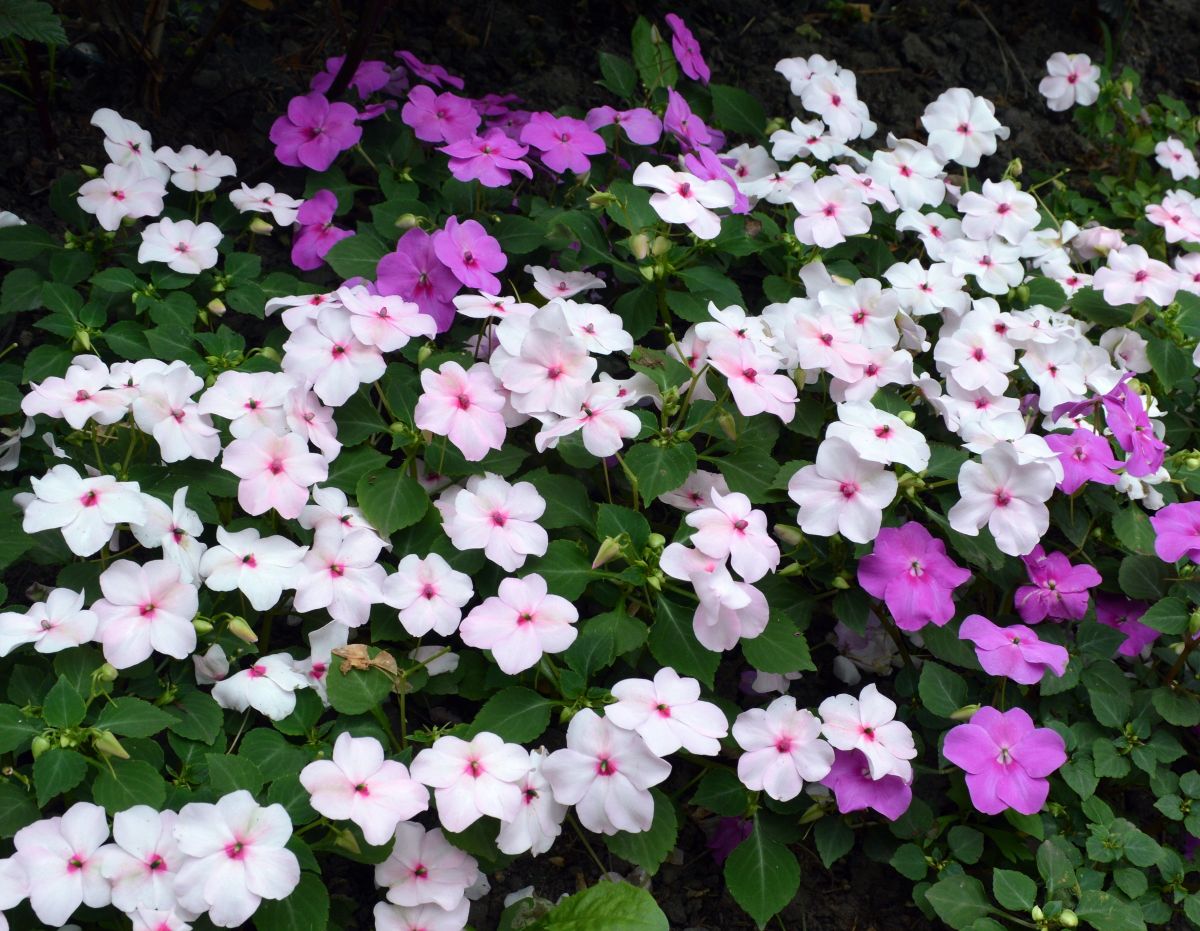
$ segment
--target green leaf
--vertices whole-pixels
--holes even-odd
[[[594,510],[586,488],[579,479],[538,469],[522,476],[522,480],[531,482],[546,502],[546,510],[538,522],[544,529],[550,530],[573,526],[577,526],[590,530],[594,525]]]
[[[126,294],[144,289],[145,283],[135,273],[128,269],[119,267],[111,267],[103,270],[92,276],[91,281],[94,288],[107,293]]]
[[[651,875],[655,874],[675,846],[678,833],[678,823],[673,804],[668,797],[657,789],[650,789],[655,803],[652,825],[648,831],[635,833],[621,831],[604,837],[605,843],[613,854],[641,868]]]
[[[1156,535],[1144,510],[1139,507],[1130,507],[1120,511],[1113,519],[1112,525],[1114,532],[1121,543],[1129,552],[1145,555],[1153,555]]]
[[[1017,911],[1027,911],[1036,903],[1037,883],[1031,878],[1023,873],[1002,869],[994,869],[992,876],[993,893],[998,903],[1005,908]]]
[[[270,782],[277,778],[299,772],[307,761],[307,756],[302,750],[288,742],[279,731],[268,728],[257,728],[244,735],[237,749],[237,755],[250,760],[256,765],[266,781]]]
[[[37,309],[42,306],[41,297],[43,281],[40,275],[32,268],[17,268],[7,274],[0,285],[0,316]]]
[[[1131,598],[1155,601],[1162,596],[1165,581],[1170,574],[1171,568],[1155,556],[1131,555],[1124,558],[1119,569],[1118,579],[1122,593]]]
[[[202,360],[193,346],[193,332],[179,323],[169,323],[144,331],[145,338],[152,351],[157,354],[158,358],[184,361],[190,364],[202,364]]]
[[[366,473],[356,482],[356,495],[358,503],[368,521],[386,538],[399,530],[413,525],[423,517],[429,506],[429,495],[411,475],[399,469],[388,469]]]
[[[904,876],[914,882],[919,882],[925,878],[929,869],[929,864],[925,854],[920,847],[913,843],[904,843],[897,849],[890,859],[890,865]]]
[[[724,866],[724,877],[730,893],[736,902],[753,918],[760,928],[764,928],[769,919],[790,903],[799,888],[800,870],[794,854],[785,845],[766,839],[756,819],[754,830],[728,857]]]
[[[532,925],[527,926],[526,931],[616,931],[669,931],[669,922],[648,891],[628,884],[602,881],[597,885],[570,896],[560,902],[545,916]]]
[[[1074,910],[1080,919],[1089,923],[1098,931],[1145,931],[1146,927],[1140,908],[1136,905],[1110,893],[1096,890],[1087,890],[1082,892]]]
[[[754,138],[758,138],[762,136],[767,121],[762,105],[756,97],[736,87],[714,84],[710,84],[709,88],[712,96],[714,122],[719,128]]]
[[[1123,326],[1129,323],[1132,310],[1127,304],[1120,308],[1115,308],[1108,304],[1101,293],[1091,288],[1080,288],[1069,299],[1069,309],[1077,316],[1081,316],[1106,327]]]
[[[96,779],[92,786],[93,801],[102,806],[111,814],[142,804],[157,808],[166,800],[167,786],[160,772],[151,764],[142,760],[110,760],[111,771],[106,768]]]
[[[601,52],[599,56],[599,62],[603,79],[602,83],[610,91],[622,99],[627,100],[631,99],[636,90],[637,80],[637,74],[632,64],[626,58],[605,52]]]
[[[174,720],[173,716],[147,701],[133,697],[120,697],[105,706],[100,713],[96,721],[96,726],[110,731],[117,735],[138,738],[152,736],[169,727]]]
[[[380,706],[392,689],[392,680],[387,674],[375,667],[364,669],[351,669],[342,673],[339,663],[331,664],[327,676],[328,701],[337,712],[350,715],[362,714]],[[373,659],[381,652],[378,648],[368,647],[369,658]]]
[[[1189,353],[1173,343],[1150,334],[1147,339],[1147,357],[1155,373],[1164,387],[1169,391],[1181,387],[1194,379],[1195,369]]]
[[[665,597],[659,597],[656,608],[656,619],[647,641],[651,653],[662,665],[672,667],[680,674],[698,679],[709,687],[713,687],[715,674],[721,655],[709,650],[699,643],[695,636],[692,623],[693,609],[686,608]]]
[[[1187,628],[1190,611],[1188,605],[1179,598],[1169,597],[1160,600],[1154,604],[1139,618],[1140,622],[1156,630],[1172,635],[1183,634]]]
[[[1168,687],[1155,689],[1152,693],[1152,702],[1155,709],[1168,723],[1183,727],[1192,727],[1200,723],[1200,703],[1194,693],[1176,690]]]
[[[952,713],[966,704],[968,691],[966,681],[962,676],[939,664],[927,661],[922,666],[918,687],[918,691],[922,701],[927,709],[942,717],[949,717]]]
[[[741,646],[744,657],[753,667],[763,672],[782,674],[801,671],[816,671],[804,633],[797,630],[789,615],[772,611],[765,631],[755,638],[741,640]]]
[[[0,704],[0,753],[6,753],[18,750],[27,744],[42,731],[42,725],[35,719],[26,717],[20,709],[10,704]]]
[[[1055,836],[1042,842],[1038,848],[1036,858],[1038,869],[1046,889],[1047,896],[1051,899],[1067,898],[1077,890],[1078,884],[1071,858],[1074,849],[1063,837]]]
[[[80,784],[86,775],[88,767],[85,757],[75,750],[55,748],[42,753],[34,762],[33,771],[34,782],[37,792],[38,805],[43,808],[50,800]]]
[[[632,51],[634,64],[641,79],[647,90],[652,91],[660,87],[675,87],[679,78],[679,74],[676,61],[668,42],[657,29],[653,27],[645,17],[639,16],[632,30]]]
[[[40,382],[51,376],[63,376],[70,364],[73,356],[71,352],[64,347],[46,344],[34,347],[26,356],[22,372],[22,381],[26,383]]]
[[[586,679],[594,673],[611,665],[619,654],[626,651],[620,648],[627,639],[637,638],[634,648],[644,642],[647,632],[644,624],[621,611],[613,611],[590,618],[580,625],[580,632],[574,643],[564,652],[563,657],[570,667]]]
[[[577,543],[566,539],[557,539],[550,542],[546,554],[525,567],[544,577],[550,592],[573,601],[582,595],[596,574],[591,568],[591,559]]]
[[[528,743],[540,737],[548,725],[553,703],[530,689],[514,685],[497,692],[483,705],[469,729],[469,733],[473,736],[482,732],[496,733],[507,741],[518,743]]]
[[[647,376],[663,391],[686,384],[692,377],[691,371],[680,361],[660,350],[650,349],[638,345],[629,356],[630,368]]]
[[[814,829],[814,839],[818,854],[827,869],[851,850],[854,845],[854,834],[841,817],[828,816],[818,821]]]
[[[361,393],[357,393],[344,405],[336,410],[335,417],[337,425],[337,438],[345,446],[356,446],[375,434],[387,431],[387,426],[370,400]]]
[[[1132,699],[1129,681],[1117,665],[1110,661],[1100,661],[1089,666],[1082,672],[1082,682],[1087,691],[1093,712],[1100,724],[1111,727],[1123,728],[1130,716],[1132,709]]]
[[[219,753],[204,754],[209,771],[209,782],[215,792],[221,796],[242,789],[246,790],[253,794],[257,794],[262,790],[265,780],[259,767],[249,758]]]
[[[283,900],[263,900],[253,916],[255,928],[259,931],[326,931],[328,926],[330,905],[328,893],[322,879],[310,872],[303,872],[296,888]]]
[[[598,538],[617,537],[624,533],[628,535],[635,549],[640,551],[647,545],[651,531],[649,523],[643,515],[626,507],[601,503],[597,509],[596,529]]]
[[[356,235],[340,240],[325,254],[325,261],[343,279],[358,277],[374,280],[379,260],[390,251],[387,246],[373,234],[361,230]]]
[[[754,503],[763,503],[771,499],[776,477],[780,471],[778,462],[766,451],[757,447],[747,446],[717,461],[717,465],[721,473],[725,478],[731,491],[745,494]]]
[[[538,223],[526,217],[514,214],[502,214],[491,227],[490,232],[499,242],[504,252],[509,255],[522,255],[534,251],[545,242],[545,229]]]
[[[959,929],[964,928],[978,919],[986,916],[991,909],[990,901],[981,882],[973,877],[961,874],[949,876],[944,876],[926,892],[926,899],[941,919],[953,928]]]
[[[692,799],[692,804],[726,817],[737,817],[746,813],[749,801],[749,792],[733,772],[723,768],[714,768],[706,771],[700,780]]]
[[[30,224],[0,228],[0,261],[16,262],[31,259],[48,250],[61,250],[63,246],[46,231]]]
[[[641,499],[648,502],[681,486],[695,468],[697,461],[695,447],[688,442],[669,446],[656,445],[652,443],[640,443],[630,448],[625,455],[625,464],[637,481]]]
[[[0,838],[9,838],[22,828],[38,820],[41,813],[30,792],[15,782],[0,782]]]
[[[165,708],[175,717],[169,728],[172,732],[186,739],[199,741],[206,744],[212,744],[223,726],[224,718],[222,709],[208,693],[193,689],[183,693]]]
[[[46,720],[52,726],[62,728],[73,727],[81,723],[86,713],[86,703],[73,683],[63,676],[59,676],[58,680],[46,696],[43,706],[43,713]]]
[[[1067,302],[1067,297],[1063,288],[1055,280],[1044,277],[1037,277],[1025,283],[1029,293],[1027,306],[1040,305],[1048,307],[1052,310],[1060,310]]]
[[[60,20],[49,3],[38,0],[0,0],[0,38],[9,39],[15,38],[55,46],[68,45],[68,40]]]
[[[978,862],[983,853],[984,841],[983,834],[972,828],[961,825],[956,825],[949,830],[947,838],[951,853],[956,859],[965,864],[970,865]]]

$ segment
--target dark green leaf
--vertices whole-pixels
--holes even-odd
[[[41,297],[43,282],[42,278],[35,270],[28,268],[17,268],[6,274],[0,287],[0,316],[37,309],[42,305]]]
[[[10,838],[19,830],[39,819],[40,812],[31,793],[14,780],[13,782],[0,782],[0,838]]]
[[[67,46],[68,40],[61,21],[49,3],[39,0],[3,0],[0,4],[0,38],[8,39],[17,38],[53,46]]]
[[[711,83],[709,87],[712,97],[714,122],[719,128],[756,139],[762,136],[766,121],[762,105],[756,97],[739,88]]]
[[[644,17],[639,16],[632,30],[632,50],[634,64],[645,88],[652,91],[660,87],[674,87],[678,81],[679,75],[675,58],[668,42]]]
[[[818,854],[827,869],[852,849],[854,844],[854,834],[841,817],[827,816],[818,821],[814,829],[814,839]]]
[[[329,896],[322,879],[310,872],[303,872],[297,887],[283,900],[263,900],[253,917],[256,931],[325,931],[329,926]]]
[[[42,727],[37,720],[25,716],[20,709],[13,705],[7,704],[0,704],[0,753],[6,753],[18,750],[27,744],[42,731]]]
[[[614,931],[618,926],[621,931],[669,931],[668,920],[648,891],[624,882],[602,881],[596,885],[560,901],[549,914],[527,927],[525,931]]]
[[[967,698],[967,682],[960,675],[939,664],[928,661],[922,664],[918,688],[921,699],[927,709],[942,717],[949,717],[952,713],[965,705]]]
[[[605,52],[600,52],[599,61],[604,85],[607,89],[622,99],[627,100],[631,99],[636,89],[637,75],[631,63],[625,58]]]
[[[374,280],[379,260],[389,252],[388,246],[373,234],[360,229],[356,235],[340,240],[325,254],[325,260],[334,271],[343,279],[358,277]]]
[[[417,523],[424,515],[430,504],[429,495],[415,478],[399,468],[367,473],[356,482],[356,495],[359,505],[368,521],[385,537],[389,537],[397,531]]]
[[[39,807],[45,807],[50,800],[79,785],[87,774],[88,765],[82,754],[74,750],[55,748],[42,753],[34,762],[33,771],[34,782],[37,792],[37,799]]]
[[[549,723],[553,703],[530,689],[514,685],[497,692],[481,708],[470,728],[471,735],[483,732],[495,733],[510,742],[528,743],[540,737]]]
[[[800,870],[794,854],[784,845],[766,839],[757,821],[750,836],[735,848],[726,861],[723,872],[726,882],[733,899],[763,928],[770,918],[779,912],[792,900],[799,888]]]
[[[133,697],[119,697],[103,707],[96,721],[96,726],[110,731],[120,736],[137,737],[150,737],[169,727],[175,719],[170,714],[146,701]]]
[[[337,712],[349,715],[362,714],[380,706],[392,689],[392,679],[377,667],[365,669],[351,669],[342,673],[339,662],[330,666],[327,676],[328,701]],[[374,659],[380,651],[374,647],[368,647],[369,657]]]
[[[696,449],[689,443],[666,446],[649,443],[640,443],[630,448],[625,455],[625,464],[636,480],[641,499],[648,502],[667,492],[679,488],[696,467]]]
[[[651,654],[662,664],[673,668],[682,675],[697,678],[709,687],[713,687],[715,672],[720,660],[720,654],[710,651],[699,643],[694,634],[692,620],[694,609],[684,607],[665,597],[659,597],[656,608],[656,620],[650,631],[648,643]]]
[[[1111,893],[1095,890],[1082,891],[1074,910],[1078,917],[1100,931],[1145,931],[1146,927],[1141,911],[1137,905]]]
[[[209,771],[209,781],[214,791],[221,796],[244,788],[252,794],[258,794],[262,789],[265,781],[262,773],[253,760],[240,756],[216,753],[211,753],[204,755]]]
[[[43,707],[43,712],[47,723],[60,728],[73,727],[81,723],[86,712],[86,703],[74,684],[63,676],[59,676],[58,680],[46,696]]]
[[[1017,911],[1028,911],[1035,903],[1037,891],[1037,883],[1027,875],[1014,871],[1002,869],[994,869],[992,875],[993,893],[998,903],[1005,908]]]
[[[811,658],[807,641],[803,632],[797,630],[790,616],[780,612],[772,612],[765,630],[758,637],[741,640],[742,652],[746,659],[754,668],[764,672],[780,674],[816,670]]]
[[[960,929],[987,915],[991,908],[989,899],[981,882],[973,877],[961,874],[944,876],[926,891],[926,899],[937,913],[940,918],[953,928]]]
[[[93,802],[103,806],[110,815],[138,805],[147,805],[158,809],[166,799],[167,786],[160,772],[151,764],[142,760],[109,760],[111,770],[106,768],[96,779],[92,786]]]

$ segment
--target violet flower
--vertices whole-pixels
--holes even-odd
[[[1102,583],[1101,575],[1091,566],[1086,564],[1072,565],[1067,557],[1059,552],[1046,554],[1040,544],[1023,558],[1032,584],[1017,589],[1014,599],[1017,612],[1026,623],[1036,623],[1047,618],[1056,619],[1080,619],[1086,614],[1089,597],[1089,589]]]
[[[709,127],[697,116],[691,110],[685,99],[672,89],[667,88],[668,103],[664,116],[664,127],[667,132],[674,136],[683,148],[694,151],[705,146],[715,149],[724,148],[725,138],[723,134]]]
[[[413,228],[402,236],[393,252],[383,257],[377,267],[376,287],[380,294],[396,294],[417,304],[421,312],[430,316],[437,322],[438,332],[446,332],[453,320],[456,311],[451,301],[461,288],[453,273],[436,256],[431,235],[419,228]]]
[[[543,163],[552,171],[560,174],[569,170],[577,174],[585,174],[591,167],[589,156],[604,154],[606,147],[604,140],[582,120],[564,116],[556,117],[549,113],[537,112],[532,115],[520,134],[520,142],[532,146],[540,151]]]
[[[1200,501],[1170,504],[1160,510],[1149,519],[1156,536],[1154,545],[1156,554],[1165,562],[1173,563],[1185,556],[1193,562],[1200,563]]]
[[[378,60],[366,60],[359,63],[348,83],[358,92],[360,99],[364,100],[377,91],[384,89],[391,82],[392,72],[386,63]],[[310,89],[324,95],[332,85],[345,60],[345,56],[337,56],[325,60],[325,70],[314,75],[310,82]]]
[[[1121,467],[1121,463],[1113,456],[1111,446],[1107,440],[1086,428],[1078,428],[1070,434],[1048,434],[1045,438],[1047,445],[1057,454],[1064,471],[1064,478],[1057,485],[1065,494],[1072,494],[1089,481],[1107,485],[1116,485],[1118,478],[1113,471]]]
[[[469,219],[460,223],[457,217],[451,216],[447,220],[443,229],[434,233],[432,237],[434,251],[437,257],[464,286],[492,294],[500,293],[501,283],[493,273],[501,271],[507,266],[507,259],[496,239],[488,234],[482,225],[474,220]]]
[[[300,227],[293,240],[291,260],[298,268],[306,271],[318,268],[329,250],[340,240],[353,236],[355,232],[332,225],[337,205],[337,198],[331,191],[323,189],[317,192],[298,209],[296,224]]]
[[[438,149],[450,157],[449,168],[452,175],[461,182],[479,180],[483,186],[494,188],[503,187],[511,183],[513,170],[532,179],[533,169],[521,159],[527,154],[529,148],[510,139],[500,129],[488,129],[483,136],[476,135],[458,140]]]
[[[1144,648],[1155,641],[1160,632],[1140,622],[1140,618],[1150,607],[1144,602],[1106,593],[1096,593],[1096,615],[1098,622],[1122,632],[1127,637],[1117,650],[1120,655],[1132,658],[1138,656]]]
[[[870,769],[865,755],[859,750],[835,750],[835,758],[830,771],[821,783],[833,792],[839,811],[843,814],[869,809],[875,810],[891,821],[895,821],[908,809],[912,800],[911,785],[899,776],[890,774],[876,780],[871,778]]]
[[[711,77],[711,71],[704,59],[698,42],[681,17],[673,13],[668,13],[664,18],[672,33],[672,49],[683,73],[688,77],[707,85]]]
[[[1048,669],[1060,677],[1064,674],[1069,658],[1067,650],[1060,645],[1042,642],[1034,631],[1022,625],[1014,625],[1002,628],[980,615],[969,615],[959,629],[959,638],[974,643],[977,658],[985,671],[992,675],[1005,677],[1023,685],[1032,685],[1040,682]]]
[[[1125,466],[1127,473],[1135,478],[1154,474],[1163,464],[1167,447],[1156,435],[1141,398],[1125,381],[1110,393],[1101,397],[1105,411],[1107,424],[1120,446],[1129,455]]]
[[[971,573],[953,562],[946,554],[944,542],[933,537],[920,523],[910,521],[899,528],[885,528],[879,531],[873,552],[859,560],[858,583],[872,596],[883,600],[898,626],[903,630],[916,631],[928,624],[942,626],[954,617],[953,590],[970,580]]]
[[[269,137],[276,147],[275,154],[280,163],[293,167],[305,167],[318,172],[328,169],[339,153],[351,148],[359,142],[363,132],[356,122],[358,114],[353,106],[342,102],[330,102],[320,93],[313,92],[295,97],[289,102],[286,115],[277,118],[270,129]]]
[[[706,147],[700,147],[693,153],[685,154],[683,159],[686,170],[704,180],[719,181],[728,185],[735,197],[731,212],[735,214],[746,214],[750,212],[749,200],[736,184],[730,172],[714,152]]]

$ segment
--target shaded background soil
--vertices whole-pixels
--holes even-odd
[[[866,5],[814,0],[743,2],[558,2],[448,4],[411,0],[388,9],[367,57],[406,48],[467,78],[466,94],[517,93],[530,108],[585,107],[609,101],[596,81],[598,50],[628,55],[629,31],[636,14],[658,17],[671,10],[684,16],[700,40],[717,82],[739,85],[763,99],[770,115],[789,115],[794,108],[785,83],[772,69],[779,58],[820,52],[857,72],[860,93],[879,125],[878,144],[888,132],[919,136],[919,117],[926,104],[948,87],[964,86],[995,101],[1000,119],[1014,131],[999,157],[1020,156],[1029,168],[1087,161],[1086,143],[1073,132],[1070,117],[1047,112],[1035,89],[1049,54],[1061,50],[1104,58],[1103,20],[1116,39],[1116,60],[1141,72],[1148,92],[1179,96],[1196,109],[1200,44],[1200,4],[1190,0],[1067,2],[1016,0],[876,0]],[[162,79],[156,82],[120,36],[123,25],[140,27],[142,3],[132,0],[56,3],[65,15],[72,48],[59,56],[48,126],[34,109],[2,95],[6,135],[0,162],[0,208],[53,227],[47,203],[49,184],[63,171],[104,162],[99,133],[87,124],[96,107],[111,106],[151,130],[157,144],[218,149],[234,157],[244,181],[270,180],[283,190],[299,192],[301,175],[275,165],[266,138],[268,126],[329,55],[341,54],[356,31],[358,3],[245,0],[197,0],[171,5],[164,32]],[[930,926],[910,904],[911,884],[890,869],[854,854],[829,872],[802,846],[802,893],[779,917],[782,928],[836,931],[902,931]],[[666,864],[651,886],[676,929],[750,930],[754,925],[729,898],[700,824],[686,823],[681,830],[678,862]],[[522,860],[492,878],[493,892],[472,914],[476,928],[495,928],[505,894],[531,884],[548,899],[596,880],[597,868],[569,830],[547,857]],[[342,879],[327,878],[366,915],[376,896],[362,867]],[[4,62],[3,83],[19,86],[22,76]]]

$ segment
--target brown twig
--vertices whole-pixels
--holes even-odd
[[[329,89],[326,96],[332,99],[344,92],[362,60],[372,37],[378,30],[385,7],[384,0],[364,0],[363,11],[356,31],[347,50],[342,64]]]

